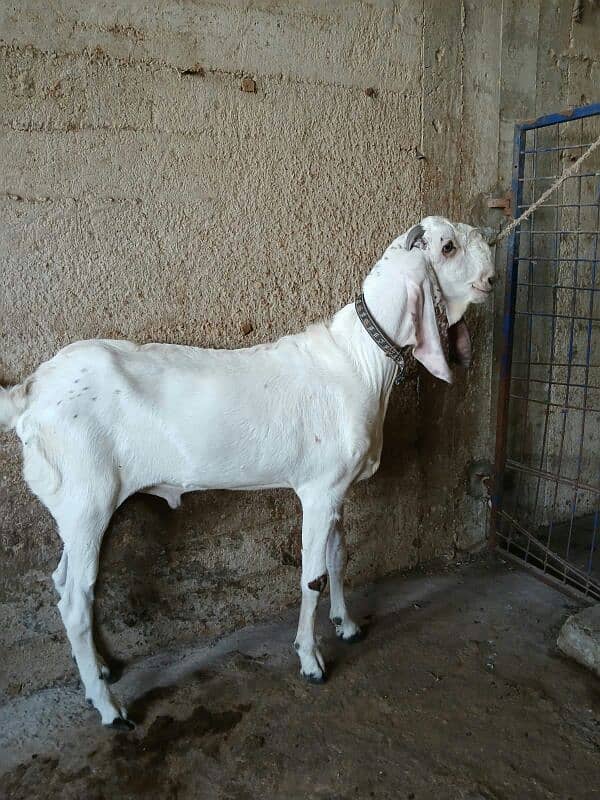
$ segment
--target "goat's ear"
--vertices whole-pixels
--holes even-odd
[[[407,232],[404,246],[406,250],[410,250],[415,246],[421,249],[426,249],[427,247],[424,237],[425,231],[421,224],[418,224],[414,226]]]
[[[466,368],[470,367],[472,358],[472,351],[470,335],[466,324],[463,318],[456,323],[448,327],[449,353],[451,363],[455,363]]]
[[[414,356],[433,376],[452,384],[452,375],[441,344],[429,280],[425,279],[420,285],[411,281],[407,281],[408,301],[408,310],[412,317],[414,326],[415,346],[413,350]]]

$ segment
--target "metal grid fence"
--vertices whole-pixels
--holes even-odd
[[[587,159],[583,171],[566,180],[553,196],[514,232],[508,241],[508,268],[498,412],[495,479],[492,521],[494,541],[509,555],[534,568],[540,574],[591,599],[600,600],[600,345],[600,245],[600,150]],[[513,193],[515,219],[600,135],[600,104],[516,125],[515,133]]]

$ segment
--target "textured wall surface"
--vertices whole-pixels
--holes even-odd
[[[85,337],[122,337],[226,347],[248,345],[291,332],[330,314],[354,296],[364,275],[391,239],[425,213],[440,213],[475,224],[490,222],[484,199],[497,187],[501,56],[524,36],[509,19],[517,4],[428,1],[193,2],[189,0],[78,2],[0,2],[0,262],[2,271],[0,382],[18,381],[61,346]],[[97,603],[100,632],[114,654],[127,657],[204,633],[227,630],[298,599],[300,532],[299,504],[289,492],[190,494],[176,513],[155,497],[134,497],[117,513],[105,540]],[[394,393],[388,415],[382,465],[377,477],[353,490],[346,505],[346,526],[352,554],[349,575],[361,580],[411,566],[464,544],[485,524],[484,506],[464,495],[467,463],[490,454],[490,386],[492,371],[492,307],[469,311],[475,349],[474,368],[449,388],[420,373]],[[22,691],[60,679],[71,667],[49,577],[61,550],[50,516],[23,486],[15,436],[0,439],[0,608],[7,692]],[[557,35],[534,2],[528,45],[537,54],[537,37]],[[502,108],[502,125],[535,109],[508,102]],[[548,77],[561,68],[571,46],[568,37],[553,50],[560,65],[547,65]]]

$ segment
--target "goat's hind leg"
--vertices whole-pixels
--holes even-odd
[[[62,554],[56,569],[52,574],[52,578],[57,592],[61,599],[65,588],[67,578],[68,562],[66,547],[63,548]],[[111,682],[111,671],[101,656],[96,652],[96,657],[99,667],[99,672],[103,680]],[[72,659],[75,660],[74,654]]]
[[[88,509],[79,513],[68,512],[56,515],[60,534],[65,544],[66,576],[58,605],[85,690],[86,698],[100,713],[103,724],[125,729],[135,727],[127,718],[125,710],[118,707],[104,679],[103,663],[98,659],[93,640],[93,612],[94,588],[97,575],[101,541],[113,509],[95,512]]]
[[[66,548],[63,546],[62,554],[58,564],[55,570],[52,574],[52,579],[59,597],[62,597],[67,577],[67,568],[68,562]]]

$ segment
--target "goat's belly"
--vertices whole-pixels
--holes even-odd
[[[120,426],[120,434],[114,440],[118,448],[118,460],[124,465],[121,474],[127,493],[142,489],[162,497],[175,507],[179,502],[178,494],[202,489],[252,489],[296,487],[309,479],[338,470],[340,465],[339,434],[324,432],[321,425],[316,432],[311,425],[308,431],[302,420],[274,414],[256,414],[253,420],[234,414],[232,409],[222,409],[217,413],[199,413],[191,420],[182,415],[155,414],[153,419],[131,419]]]
[[[379,457],[376,459],[368,459],[363,466],[363,467],[356,478],[356,481],[359,482],[371,478],[377,471],[379,467],[380,463]]]
[[[159,497],[165,500],[172,509],[178,508],[181,504],[181,497],[183,493],[182,488],[180,487],[167,484],[160,484],[152,486],[146,487],[141,492]]]

